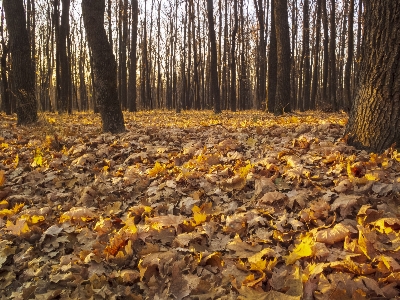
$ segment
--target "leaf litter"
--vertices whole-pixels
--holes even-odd
[[[181,114],[162,111],[125,113],[127,132],[115,135],[101,133],[99,116],[89,113],[77,113],[71,116],[46,113],[37,127],[17,127],[15,117],[1,116],[0,133],[0,299],[334,299],[395,298],[399,296],[400,274],[400,210],[400,152],[393,147],[380,154],[359,151],[347,145],[342,133],[348,118],[344,114],[304,113],[288,114],[281,117],[253,111],[215,115],[210,112],[185,112]]]

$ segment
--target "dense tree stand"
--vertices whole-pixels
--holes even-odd
[[[12,57],[12,70],[14,82],[12,92],[17,102],[16,101],[17,124],[20,125],[25,125],[33,123],[37,121],[37,104],[35,96],[35,71],[31,59],[29,42],[24,9],[22,0],[5,0],[3,3],[9,32],[10,50]]]
[[[369,151],[380,152],[388,148],[395,142],[400,147],[400,21],[400,1],[375,0],[377,1],[365,1],[366,10],[363,49],[359,83],[346,130],[348,137],[348,143],[360,149],[365,149]]]
[[[87,38],[89,46],[92,52],[93,58],[94,77],[95,77],[94,83],[97,97],[96,98],[97,105],[102,119],[104,132],[119,133],[125,131],[124,121],[120,104],[118,100],[117,85],[117,67],[115,59],[104,28],[104,18],[105,0],[82,0],[82,11],[85,29],[87,33]]]

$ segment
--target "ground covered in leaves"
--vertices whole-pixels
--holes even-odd
[[[89,113],[78,113],[71,115],[43,114],[37,127],[17,127],[15,117],[0,115],[0,299],[333,299],[381,299],[398,297],[400,285],[400,205],[400,153],[393,148],[380,155],[358,151],[346,144],[343,131],[347,118],[345,114],[325,114],[318,112],[277,117],[261,112],[229,113],[215,115],[210,112],[185,112],[178,115],[171,112],[156,111],[125,115],[127,132],[118,135],[102,134],[99,117]]]

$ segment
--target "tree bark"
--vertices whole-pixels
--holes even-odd
[[[132,0],[132,22],[131,47],[130,58],[129,81],[129,96],[128,107],[130,112],[134,112],[137,111],[136,101],[137,101],[136,83],[137,81],[137,41],[138,19],[138,11],[139,13],[138,4],[138,0]]]
[[[303,92],[303,96],[302,107],[305,111],[310,109],[310,88],[311,84],[310,71],[310,58],[309,35],[310,30],[309,27],[310,26],[309,19],[309,0],[304,0],[303,7],[303,63],[304,69]]]
[[[382,152],[396,142],[398,147],[400,143],[400,28],[400,1],[374,0],[376,1],[365,1],[365,17],[359,83],[346,130],[348,137],[348,143],[360,149],[376,152]]]
[[[211,63],[210,67],[211,77],[211,87],[212,91],[211,92],[213,97],[214,103],[214,113],[221,113],[220,102],[220,97],[218,79],[218,75],[217,64],[218,66],[217,53],[216,40],[214,24],[213,13],[213,0],[207,0],[207,14],[208,18],[209,36],[210,44],[211,48],[210,52],[211,56]]]
[[[264,9],[263,0],[258,0],[258,2],[254,0],[254,4],[256,8],[257,18],[258,16],[259,30],[259,43],[258,47],[259,57],[258,65],[259,65],[258,89],[257,96],[258,94],[258,99],[256,99],[256,109],[261,109],[261,103],[264,103],[266,99],[266,51],[265,34],[264,13]]]
[[[333,107],[333,110],[336,111],[338,110],[338,106],[336,94],[336,90],[337,86],[336,81],[336,21],[335,23],[336,18],[335,13],[336,15],[335,1],[331,1],[331,5],[330,26],[330,31],[331,33],[329,47],[329,62],[330,66],[329,79],[329,98],[330,106]]]
[[[12,68],[14,83],[12,92],[16,99],[17,125],[25,125],[33,123],[37,121],[37,104],[35,94],[35,71],[33,67],[31,56],[31,49],[29,44],[28,33],[26,26],[26,22],[23,4],[23,0],[4,0],[3,3],[9,34],[10,51],[12,56]]]
[[[67,52],[67,38],[69,34],[69,14],[70,0],[62,0],[62,9],[61,24],[59,28],[59,41],[58,43],[59,47],[60,71],[60,89],[61,87],[60,101],[61,107],[58,108],[62,112],[66,112],[68,108],[69,98],[69,88],[71,79],[69,70],[70,70],[69,62]]]
[[[274,113],[277,115],[281,115],[285,112],[291,112],[290,85],[290,41],[288,19],[287,0],[275,0],[275,21],[276,25],[277,47],[278,66],[277,67],[277,84],[275,108]]]
[[[321,103],[322,109],[326,109],[328,105],[329,101],[328,100],[328,94],[327,89],[328,85],[329,65],[329,42],[328,17],[326,4],[326,0],[321,0],[322,18],[323,29],[324,33],[323,48],[323,60],[322,83],[322,98]]]
[[[348,19],[348,32],[347,55],[347,59],[345,67],[344,78],[344,108],[347,112],[350,109],[352,100],[351,97],[351,68],[353,63],[354,45],[353,29],[354,19],[354,0],[350,0],[349,6]]]
[[[275,111],[275,99],[276,95],[277,77],[277,47],[275,19],[275,9],[274,0],[271,0],[271,29],[269,49],[268,62],[268,91],[267,107],[269,112],[272,113]]]
[[[234,0],[234,26],[232,31],[231,42],[231,82],[230,89],[231,87],[230,96],[231,100],[230,104],[231,108],[231,111],[235,112],[236,110],[236,101],[237,103],[236,94],[236,41],[236,36],[238,29],[238,4],[237,0]]]
[[[125,131],[124,121],[120,105],[118,100],[116,71],[117,71],[116,63],[111,46],[107,38],[106,32],[104,28],[104,20],[105,0],[82,0],[82,13],[89,47],[92,51],[94,73],[95,79],[96,99],[99,111],[102,119],[104,132],[119,133]]]
[[[316,18],[315,43],[313,51],[314,63],[313,61],[312,84],[310,103],[310,108],[315,110],[316,106],[316,99],[318,86],[319,62],[320,37],[321,35],[321,1],[317,0],[316,5],[317,13]]]

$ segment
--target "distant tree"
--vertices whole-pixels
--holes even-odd
[[[337,103],[336,90],[337,85],[336,84],[336,14],[336,8],[335,1],[331,1],[330,27],[330,31],[331,37],[330,35],[329,50],[329,99],[330,105],[335,111],[339,108]]]
[[[316,17],[315,23],[316,21],[315,30],[315,44],[313,50],[313,65],[312,80],[312,84],[310,102],[310,106],[311,110],[316,108],[316,104],[317,90],[319,83],[319,62],[320,56],[319,52],[320,47],[321,25],[321,12],[322,14],[321,5],[321,0],[317,0],[316,3],[316,8],[317,12]]]
[[[139,13],[138,4],[138,0],[132,0],[132,18],[131,41],[130,63],[129,72],[129,98],[128,105],[129,111],[134,112],[137,110],[136,102],[137,98],[136,86],[137,74],[136,75],[137,69],[137,41],[138,19],[138,11]]]
[[[70,0],[62,0],[62,9],[61,24],[59,28],[58,42],[59,50],[59,57],[61,70],[60,75],[60,82],[61,94],[59,95],[60,99],[60,104],[59,111],[71,113],[71,101],[69,88],[71,85],[70,66],[67,51],[67,40],[69,37],[69,14]]]
[[[351,104],[351,67],[353,63],[354,49],[353,27],[354,21],[354,0],[350,0],[349,6],[348,17],[348,32],[347,55],[347,59],[345,67],[344,76],[344,110],[349,111]]]
[[[211,56],[211,63],[210,67],[211,77],[211,91],[214,102],[214,113],[221,113],[220,100],[220,96],[218,80],[218,76],[217,63],[218,65],[217,57],[216,38],[214,25],[213,6],[213,0],[207,0],[207,11],[209,31],[209,37],[211,48],[210,52]]]
[[[267,99],[267,106],[269,113],[273,113],[275,109],[275,99],[276,95],[277,77],[277,45],[275,19],[275,8],[274,1],[276,0],[271,0],[271,30],[269,47],[268,64],[268,76]]]
[[[266,50],[265,35],[264,1],[262,0],[254,0],[254,5],[256,9],[257,19],[258,17],[259,31],[258,58],[256,63],[258,67],[258,72],[256,97],[256,108],[261,110],[261,103],[266,100]]]
[[[275,19],[277,46],[277,55],[278,59],[277,72],[277,85],[275,103],[274,114],[279,115],[291,111],[290,100],[290,51],[290,41],[288,19],[288,11],[287,0],[274,0],[275,11],[274,15]]]
[[[395,143],[400,147],[400,30],[400,1],[374,0],[376,1],[364,1],[365,13],[360,72],[360,78],[346,131],[348,135],[348,143],[360,149],[376,152],[381,152]]]
[[[0,60],[1,71],[2,93],[2,103],[1,110],[3,110],[7,115],[11,115],[12,114],[11,105],[11,101],[8,81],[7,68],[7,58],[9,51],[9,47],[8,43],[5,42],[4,33],[4,26],[3,9],[1,12],[1,22],[0,26],[1,42],[1,46],[2,52]]]
[[[327,0],[321,0],[322,20],[324,36],[323,43],[323,59],[322,82],[322,96],[321,103],[322,109],[327,109],[329,101],[328,100],[328,90],[327,92],[329,69],[329,40],[328,17],[326,1]]]
[[[37,121],[37,104],[35,96],[35,71],[31,57],[31,50],[29,42],[24,9],[23,0],[3,0],[3,3],[9,35],[10,50],[12,57],[12,69],[14,82],[12,92],[17,102],[16,104],[17,122],[18,125],[25,125],[33,123]]]
[[[310,110],[310,89],[311,85],[310,68],[310,58],[309,39],[310,31],[309,24],[310,26],[309,19],[309,0],[304,0],[303,5],[303,42],[302,57],[304,66],[303,88],[302,98],[302,102],[300,105],[300,110]]]
[[[237,0],[234,0],[233,4],[234,6],[234,26],[232,31],[231,42],[231,90],[230,95],[231,99],[230,108],[231,106],[231,111],[235,112],[236,110],[236,101],[237,103],[236,94],[236,59],[235,55],[236,49],[236,36],[238,29],[238,4]]]
[[[105,0],[82,0],[82,9],[83,19],[89,47],[92,51],[94,75],[95,76],[94,85],[96,92],[96,101],[102,119],[104,132],[119,133],[125,131],[124,121],[120,104],[118,100],[117,85],[117,68],[115,58],[104,27],[104,22]]]

